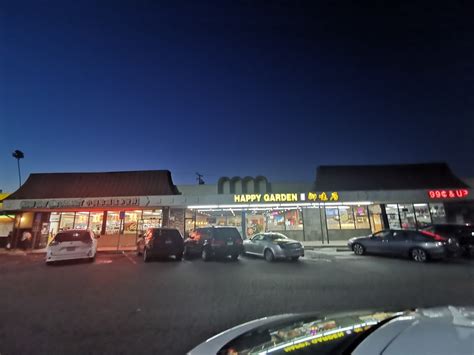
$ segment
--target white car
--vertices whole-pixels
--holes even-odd
[[[68,230],[57,233],[47,247],[46,256],[46,264],[61,260],[82,259],[89,259],[90,261],[94,261],[97,250],[97,239],[94,233],[89,230]]]

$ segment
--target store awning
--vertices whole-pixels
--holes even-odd
[[[317,168],[317,172],[315,186],[316,191],[332,190],[339,191],[362,191],[385,190],[408,190],[427,189],[450,188],[454,189],[459,188],[469,188],[469,186],[456,176],[452,172],[448,165],[444,163],[428,163],[425,164],[383,165],[337,166],[321,166]]]
[[[147,171],[107,172],[81,173],[43,173],[31,174],[23,185],[15,192],[4,200],[39,199],[74,198],[128,196],[171,195],[176,195],[180,194],[176,186],[173,184],[170,171],[166,170],[153,170]]]

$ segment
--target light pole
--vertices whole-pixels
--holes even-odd
[[[12,154],[12,156],[16,159],[17,159],[18,172],[19,178],[19,187],[21,187],[21,178],[20,163],[20,159],[22,159],[24,158],[24,154],[23,152],[19,150],[15,150]]]

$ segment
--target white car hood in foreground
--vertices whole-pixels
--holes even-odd
[[[354,351],[353,355],[378,354],[388,355],[403,354],[444,354],[448,355],[461,354],[474,354],[474,308],[466,308],[449,306],[439,308],[419,309],[411,314],[393,319],[368,336]]]
[[[388,321],[370,334],[360,343],[352,353],[356,355],[366,355],[425,354],[429,355],[444,354],[448,355],[465,354],[474,354],[474,307],[458,307],[448,306],[435,308],[419,309],[412,311],[400,312],[398,317]],[[221,333],[207,340],[190,351],[189,355],[204,354],[215,354],[232,340],[260,326],[270,326],[277,321],[289,320],[306,315],[286,314],[263,318],[242,324]]]

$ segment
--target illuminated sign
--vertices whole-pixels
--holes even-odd
[[[452,199],[463,198],[469,195],[469,191],[466,189],[442,189],[440,190],[428,190],[428,195],[430,199]]]
[[[119,198],[99,198],[56,200],[30,200],[21,202],[21,208],[25,209],[36,208],[82,208],[99,207],[130,206],[140,206],[140,197],[121,197]]]
[[[330,201],[338,201],[339,197],[338,192],[330,192],[332,193],[326,192],[322,192],[318,194],[317,192],[312,192],[308,193],[308,200],[311,201],[323,201],[321,202]]]
[[[277,193],[255,194],[234,194],[234,203],[248,203],[275,202],[295,202],[312,201],[314,202],[319,201],[323,202],[328,201],[339,201],[339,196],[338,192],[311,192],[307,193]]]
[[[265,194],[238,194],[234,195],[234,202],[238,203],[259,202],[297,202],[299,201],[297,193],[274,193],[269,194],[267,193]]]

